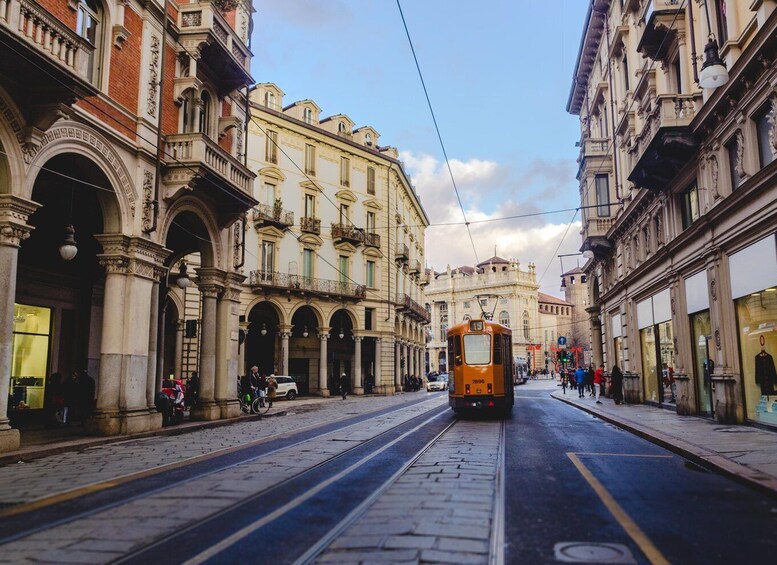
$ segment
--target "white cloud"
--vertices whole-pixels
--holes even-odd
[[[441,272],[449,265],[453,268],[464,265],[474,265],[476,261],[472,240],[480,262],[494,256],[495,245],[497,255],[507,258],[516,257],[526,269],[530,261],[536,264],[537,275],[543,292],[559,295],[561,263],[557,255],[577,252],[581,243],[579,234],[581,227],[579,215],[575,216],[575,221],[570,225],[574,212],[535,216],[496,221],[489,220],[536,213],[543,211],[531,202],[537,198],[526,189],[510,195],[515,198],[520,198],[524,203],[509,199],[501,187],[509,181],[508,169],[495,162],[475,159],[467,161],[451,160],[451,167],[464,207],[472,236],[470,241],[446,166],[430,156],[402,153],[401,157],[411,177],[432,225],[426,232],[426,260],[429,267]],[[517,177],[523,179],[536,175],[539,170],[550,171],[552,167],[532,163],[527,170],[518,172]],[[567,270],[577,265],[578,257],[566,257],[563,269]],[[556,199],[551,205],[560,209],[559,203],[567,199]],[[577,203],[573,201],[563,208],[575,207]],[[494,190],[503,196],[493,197]]]

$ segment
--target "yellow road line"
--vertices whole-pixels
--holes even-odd
[[[575,453],[566,453],[581,474],[585,478],[608,509],[618,522],[639,547],[650,562],[656,565],[666,565],[670,563],[648,537],[620,506],[600,482],[585,466]]]

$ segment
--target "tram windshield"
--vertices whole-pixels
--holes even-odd
[[[490,363],[491,337],[487,334],[466,334],[464,337],[464,356],[466,365],[483,365]]]

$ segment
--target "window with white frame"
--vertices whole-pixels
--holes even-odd
[[[266,133],[265,161],[269,163],[276,164],[278,163],[278,133],[271,130],[267,130]]]
[[[341,186],[348,187],[350,186],[350,159],[346,157],[341,157],[340,164],[340,182]]]
[[[316,175],[315,146],[310,144],[305,144],[305,173],[309,175]]]

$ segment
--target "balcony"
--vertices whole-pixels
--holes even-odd
[[[398,311],[407,313],[412,318],[420,322],[429,323],[431,319],[430,315],[424,307],[414,301],[406,294],[402,293],[397,293],[395,301],[397,305]]]
[[[365,234],[363,229],[353,227],[352,225],[340,224],[333,224],[331,226],[331,233],[333,241],[336,243],[346,242],[355,245],[363,244],[365,240]]]
[[[293,212],[285,210],[279,205],[259,204],[253,208],[252,217],[256,229],[270,226],[275,227],[281,230],[285,230],[294,225],[294,216]]]
[[[373,233],[365,233],[365,238],[364,243],[366,247],[380,248],[381,243],[381,239],[379,234]]]
[[[636,49],[645,56],[655,60],[663,60],[674,44],[673,38],[677,33],[677,29],[684,29],[685,5],[677,0],[653,0],[646,6],[645,17],[645,26]]]
[[[178,5],[178,27],[180,31],[179,40],[179,55],[185,56],[189,53],[201,53],[200,61],[215,75],[213,81],[220,89],[219,95],[223,95],[236,89],[254,82],[250,74],[250,65],[251,53],[237,34],[229,25],[217,7],[218,3],[208,0],[198,2]]]
[[[397,243],[395,253],[395,261],[407,263],[409,260],[409,247],[405,244],[401,243]]]
[[[358,301],[366,298],[366,287],[362,285],[332,280],[311,278],[298,275],[291,275],[284,273],[260,270],[250,271],[249,285],[254,293],[265,292],[276,292],[301,296],[318,296],[323,295],[335,298],[339,300],[353,300]]]
[[[12,97],[23,101],[29,112],[30,123],[44,131],[55,121],[61,117],[56,106],[60,104],[72,105],[77,98],[96,95],[99,91],[91,84],[90,65],[94,47],[34,0],[0,0],[0,47],[6,56],[0,57],[0,74],[8,79],[3,86],[11,90]],[[13,55],[17,51],[21,56]]]
[[[702,104],[702,94],[679,95],[675,93],[653,97],[645,107],[646,118],[642,130],[634,139],[630,152],[634,166],[628,178],[638,186],[651,190],[663,190],[675,176],[691,159],[697,150],[698,143],[688,127]]]
[[[220,215],[220,221],[222,226],[231,224],[241,214],[256,205],[257,201],[251,196],[251,189],[255,174],[203,133],[188,133],[167,136],[165,148],[165,171],[163,177],[165,188],[164,198],[169,201],[175,201],[184,193],[191,190],[197,191],[208,200],[213,202]]]
[[[321,221],[319,218],[307,217],[302,217],[300,220],[300,228],[303,233],[309,233],[317,235],[320,235],[320,227]]]

